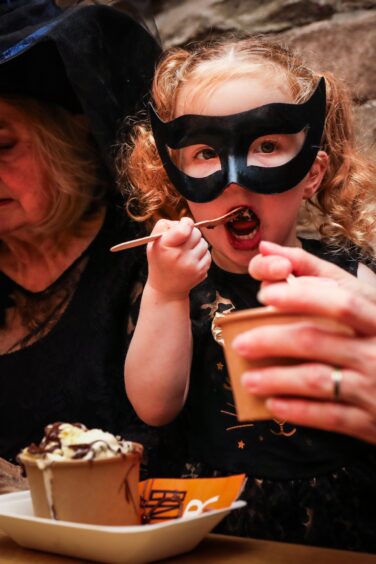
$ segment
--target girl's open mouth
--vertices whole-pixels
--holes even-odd
[[[239,212],[239,214],[225,224],[226,229],[231,245],[235,248],[241,250],[249,250],[254,248],[258,245],[259,237],[260,220],[253,210],[245,206],[244,209]]]

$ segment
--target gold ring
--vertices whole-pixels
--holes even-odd
[[[330,376],[333,383],[333,395],[335,400],[338,401],[340,398],[340,386],[343,378],[343,374],[339,368],[335,368],[331,373]]]

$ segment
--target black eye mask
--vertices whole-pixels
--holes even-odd
[[[157,148],[164,167],[171,181],[182,196],[190,201],[200,203],[212,201],[220,195],[228,185],[235,183],[251,191],[268,195],[284,192],[296,186],[308,173],[318,153],[324,127],[326,106],[325,91],[325,81],[322,77],[310,99],[301,104],[273,103],[240,113],[223,116],[183,115],[169,122],[163,122],[150,104],[150,119]],[[249,148],[253,141],[265,135],[278,134],[296,134],[305,130],[305,140],[299,152],[283,165],[271,167],[248,165],[247,161]],[[180,149],[193,145],[204,145],[213,149],[220,159],[221,169],[200,178],[190,176],[181,171],[173,162],[168,149]]]

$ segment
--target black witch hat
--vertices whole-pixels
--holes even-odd
[[[29,96],[44,101],[56,103],[75,113],[84,113],[89,119],[92,132],[107,163],[111,163],[111,148],[116,138],[116,132],[122,119],[132,114],[143,106],[150,87],[155,65],[161,50],[158,40],[148,26],[149,21],[141,7],[143,3],[135,0],[64,0],[0,0],[0,94]]]

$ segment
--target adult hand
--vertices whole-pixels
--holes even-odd
[[[21,471],[21,467],[17,465],[14,465],[5,460],[0,457],[0,494],[4,494],[28,489],[28,483],[27,479],[23,477]]]
[[[207,243],[199,229],[195,227],[191,218],[184,217],[179,222],[175,221],[163,220],[158,221],[152,233],[163,233],[161,238],[148,245],[147,251],[149,271],[148,285],[161,294],[173,299],[187,298],[191,289],[205,279],[211,262],[211,257]]]
[[[260,246],[261,256],[255,257],[250,265],[250,273],[265,282],[258,297],[263,304],[275,306],[285,311],[323,315],[349,325],[354,331],[354,336],[335,334],[313,325],[300,322],[291,325],[262,327],[244,333],[236,338],[233,343],[234,348],[245,357],[251,359],[267,357],[291,357],[300,359],[305,363],[294,366],[275,366],[243,374],[243,384],[251,394],[269,398],[266,403],[273,417],[293,423],[347,434],[376,444],[376,285],[364,284],[338,267],[311,255],[300,249],[285,248],[269,243],[264,243]],[[333,375],[338,375],[337,367],[342,377],[339,388],[340,398],[334,397],[335,385]],[[297,277],[290,283],[273,281],[285,278],[293,272]]]

